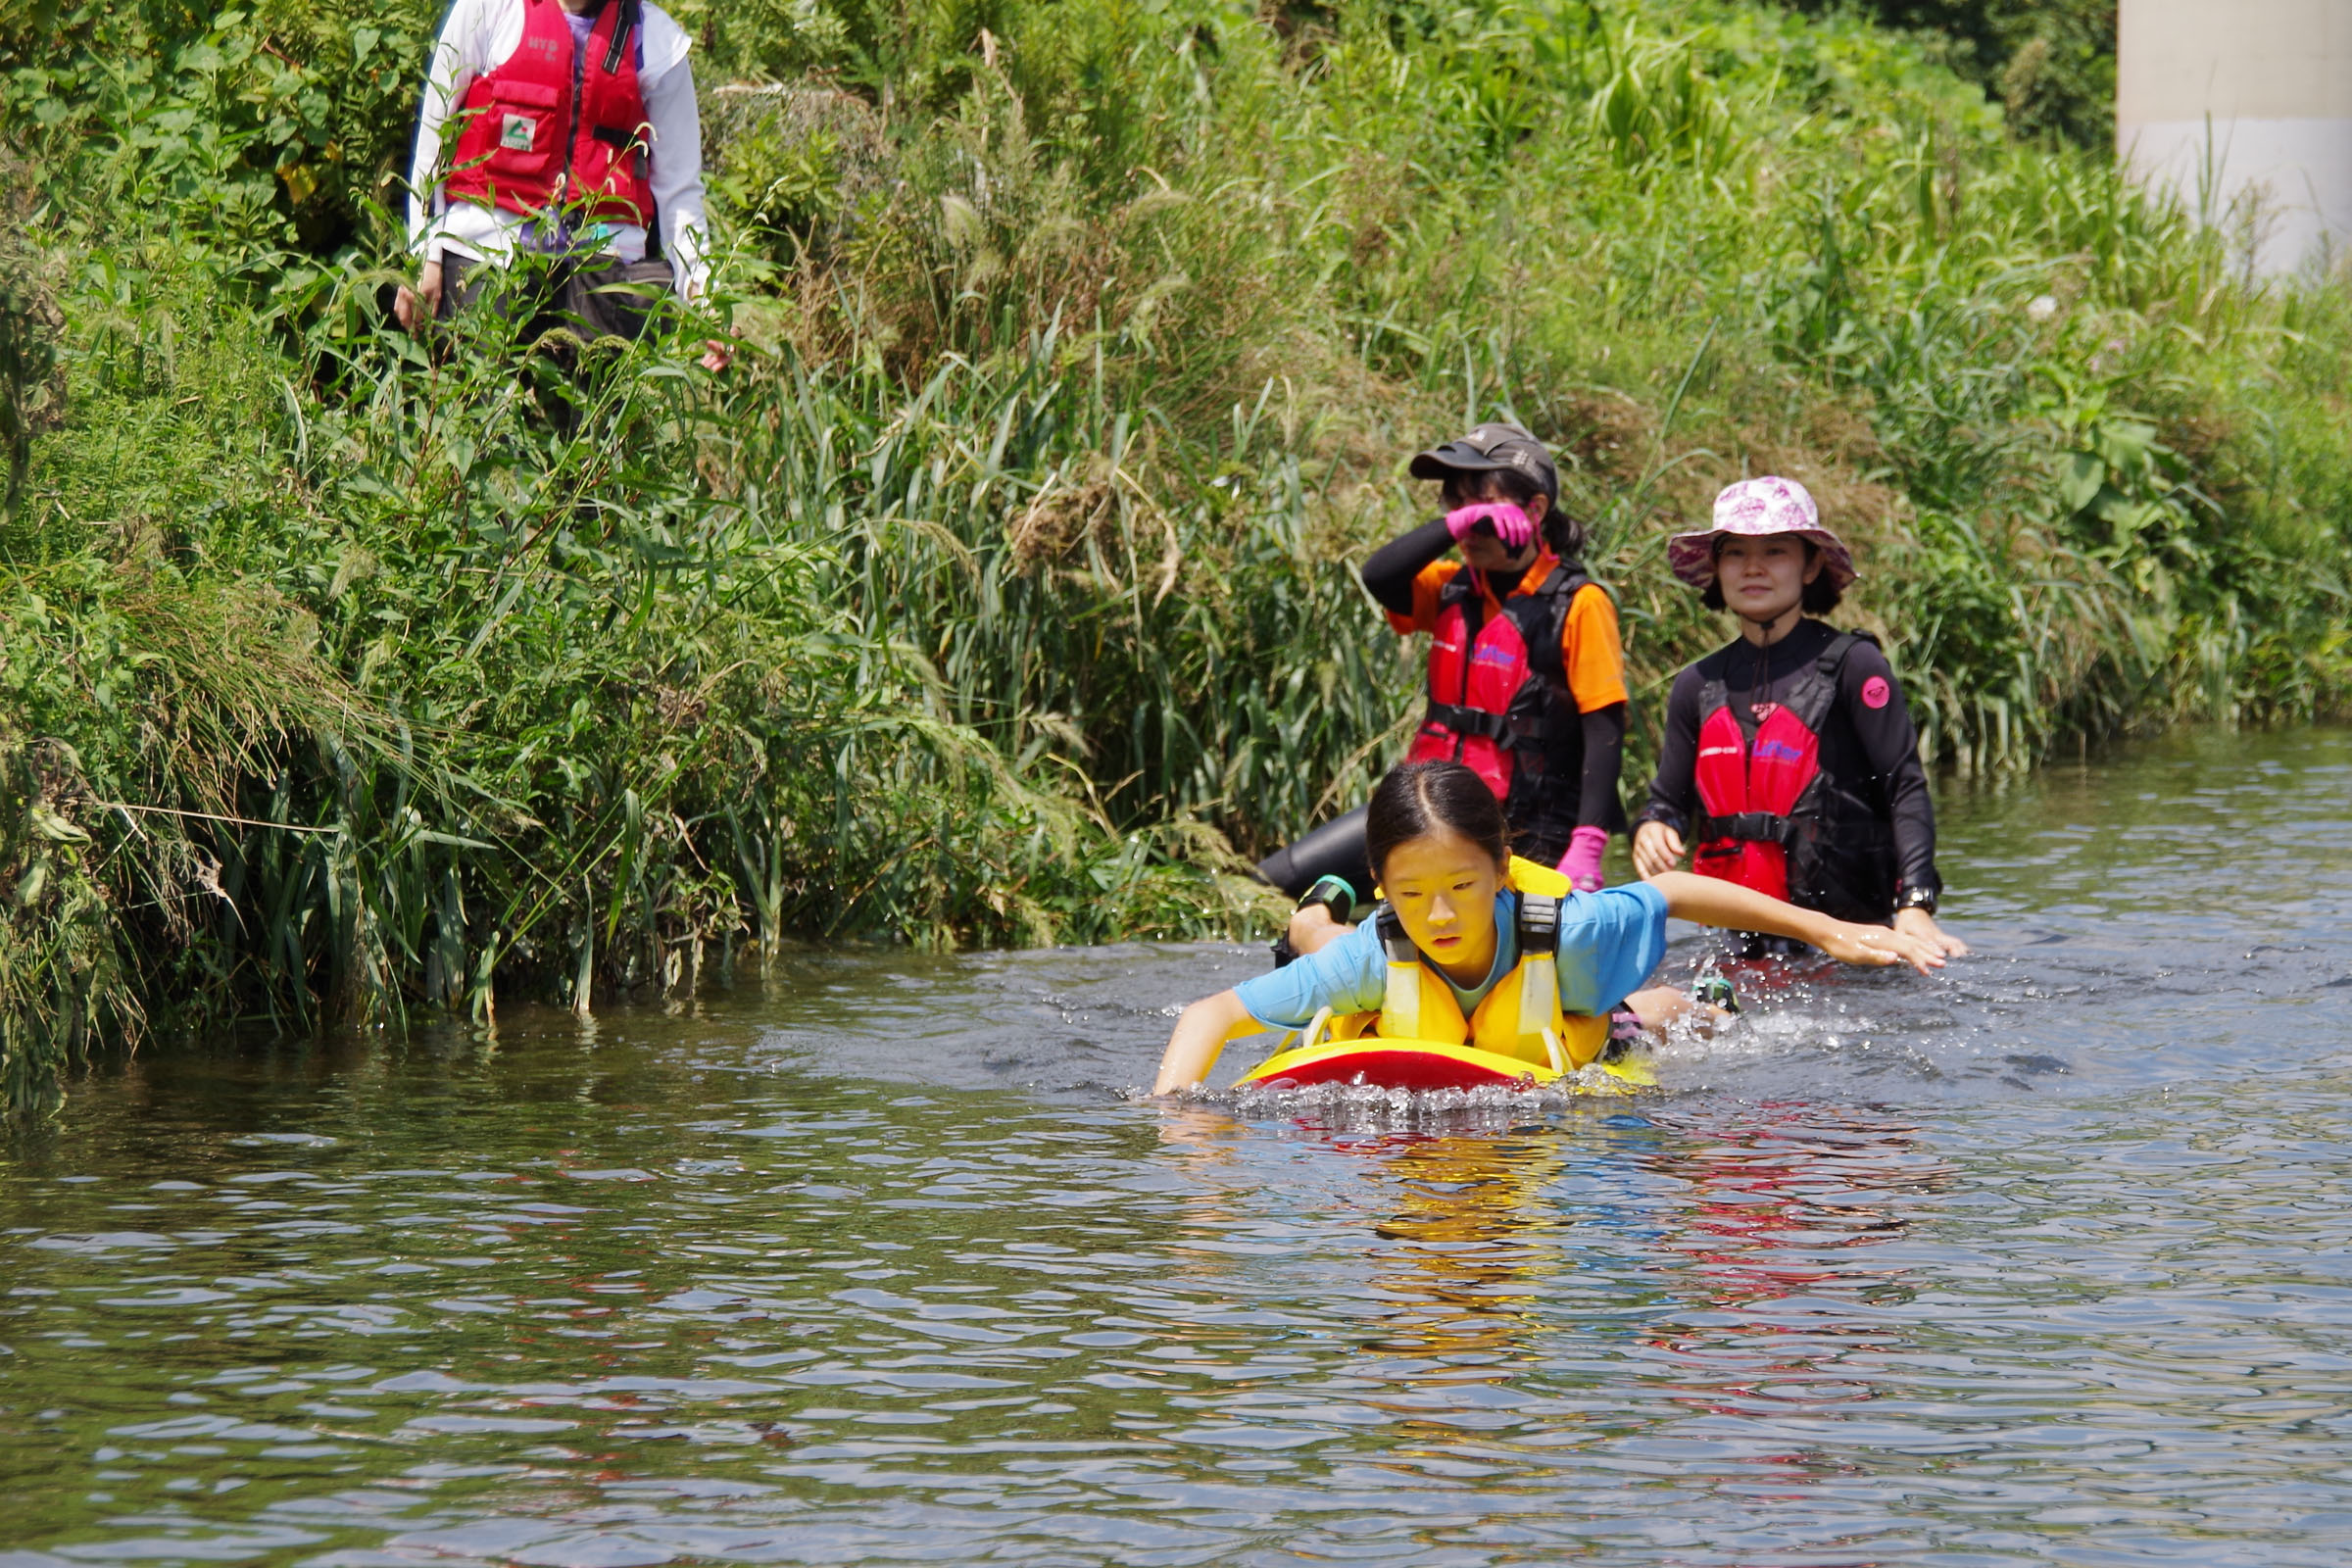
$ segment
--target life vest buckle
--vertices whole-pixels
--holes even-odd
[[[1458,736],[1484,738],[1505,747],[1515,746],[1521,739],[1503,713],[1453,704],[1433,701],[1428,704],[1425,722],[1441,726]]]
[[[1400,915],[1394,907],[1384,903],[1379,906],[1375,916],[1386,958],[1392,964],[1420,965],[1421,953],[1404,930]]]
[[[1521,956],[1556,954],[1559,942],[1560,899],[1552,896],[1528,893],[1522,893],[1519,898],[1517,925]]]
[[[1747,810],[1721,817],[1708,817],[1702,836],[1771,844],[1785,843],[1792,834],[1795,819],[1788,815],[1759,810]]]

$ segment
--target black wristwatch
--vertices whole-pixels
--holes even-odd
[[[1299,900],[1296,907],[1301,910],[1319,903],[1329,909],[1335,921],[1344,924],[1348,922],[1356,901],[1356,896],[1351,884],[1344,878],[1334,875],[1326,875],[1317,879]]]
[[[1930,885],[1901,889],[1894,903],[1897,912],[1914,908],[1922,909],[1933,917],[1937,911],[1939,906],[1938,891]]]

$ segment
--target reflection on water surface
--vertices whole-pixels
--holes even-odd
[[[7,1146],[0,1203],[0,1568],[106,1561],[612,1565],[720,1562],[1882,1564],[1886,1561],[2332,1564],[2352,1538],[2352,736],[2323,733],[2187,740],[1945,804],[1956,923],[1983,955],[1939,980],[1838,973],[1768,991],[1731,1036],[1663,1054],[1664,1094],[1445,1116],[1259,1117],[1134,1104],[1177,1004],[1260,962],[1242,949],[1128,949],[941,959],[817,955],[681,1014],[524,1015],[490,1042],[456,1033],[154,1055],[79,1091],[59,1123]]]

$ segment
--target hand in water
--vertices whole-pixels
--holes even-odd
[[[1833,957],[1851,964],[1885,966],[1906,962],[1924,975],[1944,966],[1946,960],[1943,949],[1937,944],[1894,928],[1833,921],[1818,945]]]
[[[1898,911],[1893,920],[1894,929],[1936,946],[1947,956],[1967,956],[1969,949],[1963,941],[1942,931],[1931,914],[1925,908],[1913,907]]]
[[[1633,845],[1633,858],[1638,875],[1646,880],[1675,868],[1685,853],[1685,844],[1680,834],[1663,822],[1644,821],[1636,828]]]

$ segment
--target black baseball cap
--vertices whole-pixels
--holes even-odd
[[[1455,472],[1516,471],[1534,482],[1555,508],[1559,501],[1559,482],[1556,467],[1546,449],[1528,432],[1515,424],[1499,422],[1481,424],[1462,437],[1415,455],[1407,470],[1413,478],[1441,481]]]

